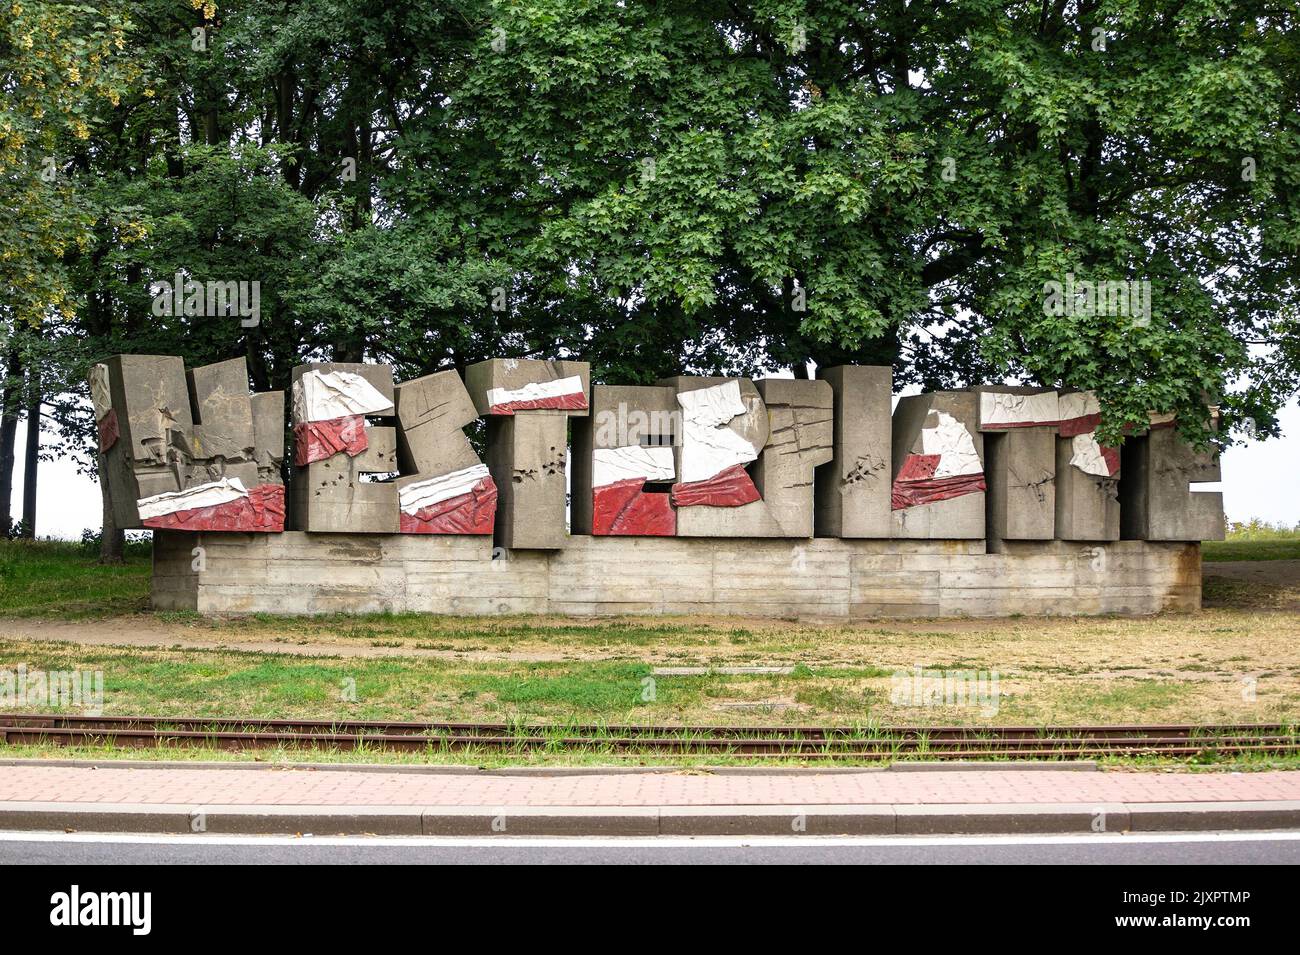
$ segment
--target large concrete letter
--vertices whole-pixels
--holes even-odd
[[[1003,540],[1051,540],[1055,532],[1055,511],[1056,433],[1060,416],[1059,401],[1057,391],[1025,387],[990,386],[972,389],[979,397],[980,430],[983,434],[985,468],[987,483],[986,512],[986,534],[991,545]]]
[[[283,531],[284,493],[278,468],[283,443],[283,428],[258,430],[243,358],[193,369],[188,378],[180,357],[119,355],[90,369],[91,391],[114,516],[118,526],[218,531]],[[258,407],[275,405],[277,392],[260,396]]]
[[[1183,541],[1224,540],[1225,532],[1222,492],[1192,491],[1191,484],[1216,482],[1221,479],[1218,451],[1198,452],[1179,436],[1172,421],[1157,421],[1147,434],[1126,439],[1122,450],[1123,470],[1120,485],[1122,531],[1124,538],[1157,541]]]
[[[574,532],[606,536],[673,536],[676,531],[676,518],[666,488],[675,478],[674,436],[680,431],[680,417],[673,388],[653,386],[612,386],[592,385],[591,417],[574,421],[572,492],[572,520]],[[663,490],[648,490],[646,484],[665,486]]]
[[[400,528],[403,533],[440,534],[492,534],[498,491],[486,465],[481,462],[462,429],[478,419],[476,408],[459,375],[452,369],[396,385],[395,402],[398,423],[398,463],[403,476],[397,482],[400,511]]]
[[[464,381],[479,413],[488,415],[488,466],[499,493],[495,538],[496,545],[512,549],[558,549],[566,546],[566,464],[568,415],[587,416],[590,370],[586,362],[513,359],[491,359],[467,367]]]
[[[816,470],[816,534],[820,536],[850,538],[885,538],[891,534],[891,406],[892,372],[889,367],[838,366],[818,373],[832,387],[834,399],[833,460]]]
[[[982,436],[978,430],[978,396],[970,392],[937,392],[900,398],[893,417],[893,482],[892,493],[893,537],[920,539],[975,539],[985,537],[985,479],[983,471]]]
[[[380,415],[391,420],[394,410],[394,392],[391,366],[354,363],[329,363],[298,366],[293,370],[294,478],[291,489],[295,527],[308,532],[397,533],[400,527],[397,488],[392,481],[364,481],[364,474],[391,474],[397,471],[396,430],[392,425],[370,425],[366,418]]]

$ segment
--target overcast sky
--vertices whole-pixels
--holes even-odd
[[[1225,509],[1230,520],[1244,521],[1254,517],[1273,523],[1300,524],[1300,431],[1300,405],[1293,404],[1282,412],[1283,438],[1233,447],[1223,455],[1222,466]],[[70,461],[61,461],[41,463],[38,499],[37,530],[39,536],[78,540],[84,528],[99,529],[101,522],[101,499],[97,483],[77,473]],[[22,476],[21,461],[16,469],[12,508],[15,518],[21,513]],[[20,459],[25,440],[24,428],[20,424],[17,446]]]

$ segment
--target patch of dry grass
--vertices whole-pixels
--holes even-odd
[[[475,620],[421,617],[214,621],[125,618],[95,646],[42,639],[57,634],[65,640],[112,621],[59,625],[76,630],[9,634],[0,647],[0,666],[102,667],[109,690],[106,712],[454,720],[579,720],[644,723],[1027,724],[1290,721],[1300,717],[1300,614],[1221,610],[1138,618],[1021,618],[1009,620],[904,621],[853,626],[729,620],[725,618],[626,619],[597,622],[541,617]],[[894,673],[916,668],[998,674],[997,707],[899,699]],[[653,676],[653,667],[795,666],[791,674]],[[357,680],[357,702],[340,698],[343,680]],[[655,691],[644,699],[648,676]]]

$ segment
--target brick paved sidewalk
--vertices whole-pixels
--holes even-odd
[[[169,764],[157,768],[19,765],[0,765],[0,804],[22,802],[199,806],[203,805],[373,807],[515,806],[519,807],[818,806],[942,805],[1243,802],[1300,801],[1300,771],[1277,771],[1240,774],[1131,772],[986,770],[757,775],[709,775],[669,772],[542,776],[293,769],[180,768]]]

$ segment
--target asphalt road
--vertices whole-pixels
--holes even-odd
[[[0,836],[0,866],[24,864],[440,864],[630,864],[634,865],[751,864],[1295,864],[1300,863],[1300,832],[1127,835],[941,837],[822,837],[578,838],[290,837],[195,835],[169,836],[2,832]]]

